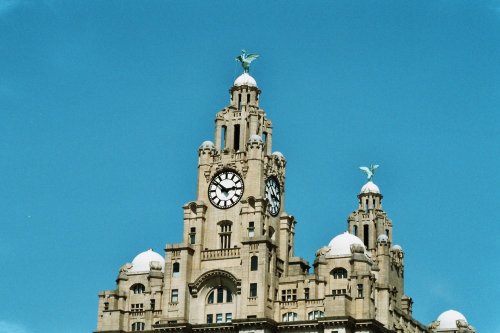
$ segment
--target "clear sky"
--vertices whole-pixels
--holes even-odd
[[[457,0],[405,1],[143,1],[0,0],[0,329],[0,333],[89,333],[96,328],[98,291],[114,288],[119,267],[150,247],[163,254],[164,244],[181,242],[183,204],[195,199],[198,145],[205,140],[213,140],[214,114],[228,104],[228,90],[241,71],[234,59],[243,48],[261,55],[251,70],[262,91],[260,104],[273,122],[273,148],[287,157],[286,211],[297,217],[296,254],[312,261],[316,250],[345,230],[347,215],[356,208],[356,195],[366,179],[357,167],[373,163],[381,164],[375,179],[384,196],[384,207],[394,224],[394,240],[404,248],[406,293],[414,299],[414,316],[426,325],[447,309],[460,310],[481,333],[500,333],[499,233],[500,163],[500,1]]]

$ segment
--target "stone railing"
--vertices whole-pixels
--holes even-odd
[[[288,301],[284,302],[281,302],[280,304],[280,308],[283,309],[294,309],[298,307],[298,301]]]
[[[201,260],[214,260],[221,259],[236,258],[240,256],[240,248],[229,248],[227,249],[207,250],[201,251]]]

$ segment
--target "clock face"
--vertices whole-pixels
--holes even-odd
[[[266,181],[265,196],[267,200],[268,198],[269,204],[268,208],[269,212],[272,216],[277,216],[280,211],[281,200],[280,187],[278,180],[274,176],[270,176]]]
[[[208,194],[210,202],[216,207],[224,209],[234,206],[241,198],[243,194],[244,186],[243,181],[239,175],[234,171],[227,170],[217,173],[212,179],[208,188]]]

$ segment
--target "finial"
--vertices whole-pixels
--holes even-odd
[[[360,171],[361,169],[367,176],[368,181],[371,181],[374,175],[376,170],[379,166],[380,165],[373,165],[373,164],[369,167],[364,166],[360,167]]]
[[[260,56],[257,54],[247,54],[245,50],[242,50],[242,54],[239,56],[235,58],[235,60],[240,62],[243,68],[244,72],[244,73],[248,73],[250,68],[250,63]]]

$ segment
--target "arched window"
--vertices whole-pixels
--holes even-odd
[[[231,303],[232,301],[232,292],[228,289],[222,286],[212,289],[209,293],[207,299],[207,303],[210,304],[227,303]]]
[[[352,228],[352,234],[356,236],[357,236],[358,232],[358,228],[357,225],[354,225]]]
[[[132,290],[134,294],[143,294],[145,291],[145,286],[143,284],[137,283],[132,286],[131,289]]]
[[[176,262],[173,265],[172,276],[174,277],[178,277],[180,273],[180,263]]]
[[[251,262],[250,267],[251,265],[250,270],[253,271],[257,271],[258,269],[258,257],[254,255],[254,256],[251,257]]]
[[[319,310],[315,310],[308,313],[308,318],[309,320],[313,320],[324,317],[324,312]]]
[[[135,331],[144,331],[145,327],[145,323],[143,322],[134,322],[136,323],[132,323],[132,327],[131,327],[132,329],[130,330]]]
[[[332,272],[333,278],[336,279],[346,279],[347,277],[347,270],[343,268],[339,267],[341,268],[335,268]]]
[[[293,312],[287,312],[282,315],[282,320],[283,322],[296,321],[297,319],[297,313]]]

